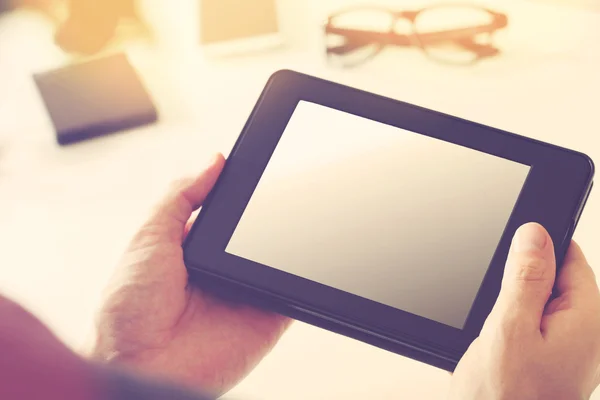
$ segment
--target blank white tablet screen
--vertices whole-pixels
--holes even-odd
[[[529,166],[302,100],[297,106],[226,248],[228,253],[436,321],[462,329],[528,174]]]

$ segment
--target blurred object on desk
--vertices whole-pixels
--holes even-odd
[[[105,0],[101,2],[94,0],[67,0],[67,17],[58,27],[55,38],[58,45],[68,53],[77,53],[88,55],[97,53],[116,40],[122,39],[125,29],[129,35],[133,32],[148,34],[147,27],[139,15],[137,8],[136,0]]]
[[[58,144],[64,145],[154,122],[157,118],[157,113],[151,99],[134,69],[124,54],[118,54],[73,65],[40,74],[35,74],[34,78],[54,126]]]
[[[22,8],[26,8],[31,10],[35,10],[43,14],[51,19],[56,20],[57,8],[57,3],[64,3],[64,0],[58,2],[54,0],[0,0],[0,13],[4,12],[13,11]]]
[[[206,54],[211,55],[228,55],[239,54],[278,47],[283,44],[283,37],[280,31],[277,0],[200,0],[200,41]]]
[[[429,58],[438,62],[461,65],[471,65],[483,59],[497,55],[500,51],[493,43],[493,34],[508,25],[508,19],[506,15],[492,10],[474,5],[446,5],[442,4],[415,10],[398,11],[378,6],[360,6],[342,10],[329,16],[325,25],[326,51],[329,59],[338,61],[342,66],[353,67],[372,59],[388,46],[414,47],[423,51]]]
[[[67,53],[87,56],[96,54],[119,41],[130,37],[145,36],[149,34],[148,28],[138,12],[137,0],[105,0],[101,2],[94,0],[0,0],[0,11],[3,7],[12,10],[23,8],[37,11],[50,20],[55,26],[55,33],[54,38],[57,45]]]
[[[15,4],[15,0],[0,0],[0,13],[3,12],[10,11],[14,9],[16,5]]]

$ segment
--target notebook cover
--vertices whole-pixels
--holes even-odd
[[[136,72],[124,54],[118,54],[34,75],[34,79],[54,126],[58,143],[63,145],[151,123],[157,120],[157,112],[153,103]]]

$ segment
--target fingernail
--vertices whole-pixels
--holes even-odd
[[[514,250],[517,252],[525,252],[535,250],[539,251],[544,249],[547,243],[547,235],[544,229],[539,225],[534,223],[530,223],[519,228],[516,233],[513,242]]]
[[[220,154],[218,152],[210,157],[209,162],[207,164],[208,167],[210,167],[214,165],[218,160],[220,158]]]

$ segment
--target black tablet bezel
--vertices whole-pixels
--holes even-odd
[[[591,187],[594,170],[592,160],[583,154],[419,107],[288,70],[282,70],[272,75],[232,151],[222,174],[202,209],[184,244],[185,261],[190,273],[203,273],[220,278],[271,300],[275,310],[295,310],[292,316],[305,315],[312,322],[330,320],[352,328],[357,332],[351,336],[373,343],[372,339],[397,341],[457,362],[477,336],[498,295],[505,262],[512,236],[520,225],[533,221],[541,223],[549,232],[554,242],[558,261],[562,261]],[[463,329],[458,329],[226,253],[225,249],[296,106],[302,100],[318,104],[531,166],[530,172],[500,241]]]

